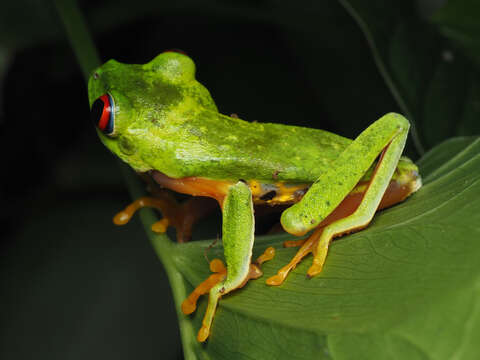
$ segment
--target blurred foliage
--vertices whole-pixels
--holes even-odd
[[[211,341],[205,348],[195,343],[187,344],[194,353],[219,358],[249,356],[265,358],[289,354],[289,358],[359,358],[359,352],[367,358],[474,358],[476,348],[472,340],[480,325],[476,315],[478,271],[473,260],[478,254],[478,209],[467,201],[478,196],[478,143],[469,137],[442,142],[451,136],[480,134],[479,39],[480,2],[472,0],[428,1],[343,0],[288,2],[279,0],[207,1],[106,0],[102,1],[79,1],[104,60],[111,59],[142,64],[167,48],[181,48],[196,60],[199,80],[209,88],[221,111],[250,120],[277,122],[322,128],[353,138],[376,118],[389,111],[402,112],[415,122],[418,140],[408,144],[407,154],[416,158],[424,151],[443,143],[420,160],[423,175],[431,174],[426,187],[408,202],[378,215],[372,228],[334,243],[328,273],[309,282],[302,278],[307,259],[281,289],[266,288],[261,280],[222,301]],[[106,292],[115,272],[104,274],[102,259],[94,256],[102,248],[106,257],[116,257],[118,252],[110,252],[121,235],[117,232],[106,242],[107,230],[96,231],[98,218],[109,220],[111,210],[104,210],[79,224],[78,219],[112,197],[126,200],[119,173],[111,169],[114,163],[98,142],[88,120],[86,91],[52,2],[38,0],[1,1],[0,7],[0,107],[1,126],[0,145],[8,175],[1,179],[7,205],[1,212],[7,257],[3,267],[2,289],[9,294],[1,357],[7,359],[29,358],[28,352],[14,344],[52,344],[48,347],[37,346],[37,358],[66,358],[67,349],[80,356],[130,358],[120,345],[130,344],[132,349],[149,348],[145,336],[120,314],[118,328],[106,343],[118,344],[94,354],[99,345],[85,337],[91,329],[103,328],[115,311],[109,301],[99,308],[78,308],[99,290],[77,284],[83,292],[61,297],[66,288],[72,290],[80,279],[65,287],[55,274],[62,271],[70,277],[85,271],[85,263],[93,267],[86,277],[105,276]],[[207,267],[202,255],[206,242],[193,242],[173,255],[188,289],[206,275]],[[169,322],[151,338],[152,344],[159,338],[178,349],[176,324]],[[144,314],[173,314],[172,301],[157,294],[158,307],[150,304]],[[159,276],[152,264],[153,271],[143,271],[140,279],[146,287],[156,288]],[[291,250],[283,249],[276,260],[265,267],[268,274],[291,255]],[[219,228],[203,225],[196,238],[214,238]],[[60,262],[56,259],[78,246],[78,261]],[[257,253],[268,243],[278,244],[283,238],[260,238]],[[105,317],[81,322],[82,316],[94,310]],[[121,248],[144,241],[140,235],[132,235]],[[204,302],[189,331],[197,329]],[[44,304],[52,304],[46,317],[39,317]],[[153,346],[142,358],[158,358]],[[142,307],[145,296],[129,300]],[[74,231],[77,241],[63,242]],[[67,312],[69,324],[58,325]],[[116,304],[129,312],[129,302]],[[60,333],[71,330],[72,337],[60,337]],[[409,218],[408,223],[395,226],[395,222]],[[80,239],[88,238],[93,242],[88,246]],[[118,278],[126,275],[117,266]],[[365,278],[356,275],[363,268]],[[435,335],[448,341],[434,341]]]
[[[452,40],[453,46],[461,48],[472,60],[476,62],[477,66],[480,65],[480,23],[478,20],[478,11],[479,5],[477,1],[473,0],[458,0],[447,2],[445,6],[441,8],[433,15],[431,19],[433,23],[438,24],[439,30],[443,35]]]

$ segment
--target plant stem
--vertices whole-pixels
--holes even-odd
[[[68,38],[71,44],[83,73],[85,81],[87,82],[92,71],[101,64],[99,56],[85,21],[78,7],[76,0],[54,0],[55,5],[66,30]]]
[[[142,209],[140,212],[140,217],[148,236],[157,255],[165,269],[173,294],[180,330],[185,360],[196,359],[195,351],[193,350],[196,343],[192,326],[189,320],[185,317],[181,311],[181,303],[187,296],[181,273],[176,268],[171,257],[174,245],[166,235],[156,235],[150,230],[150,226],[157,218],[153,210],[149,209]],[[65,27],[66,31],[83,73],[85,81],[88,82],[91,73],[96,67],[100,66],[100,59],[85,21],[77,5],[76,0],[54,0],[55,5]],[[133,173],[131,169],[124,164],[119,162],[120,167],[128,186],[130,192],[133,198],[137,198],[144,195],[144,189],[139,183],[138,179]]]
[[[174,247],[180,244],[173,243],[165,234],[159,235],[155,234],[150,230],[151,226],[158,218],[152,209],[146,208],[140,209],[140,218],[147,234],[157,255],[165,269],[172,291],[178,320],[185,359],[190,360],[198,359],[193,349],[197,344],[193,327],[191,323],[181,310],[181,302],[188,296],[182,276],[175,266],[171,256],[174,251]],[[131,197],[135,199],[145,195],[144,187],[140,183],[138,177],[132,175],[132,170],[126,165],[120,162],[120,167],[126,181]]]

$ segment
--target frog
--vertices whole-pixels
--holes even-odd
[[[313,278],[322,273],[332,239],[367,228],[377,211],[403,201],[423,185],[415,162],[402,155],[411,122],[398,113],[387,113],[372,123],[353,140],[321,129],[255,121],[246,121],[233,114],[229,116],[220,113],[209,91],[196,79],[196,64],[187,54],[175,51],[165,51],[146,64],[125,64],[112,59],[93,71],[88,83],[88,89],[91,117],[101,142],[115,155],[148,180],[164,188],[193,196],[183,209],[193,210],[196,199],[212,198],[220,207],[222,214],[222,239],[225,264],[217,258],[210,263],[211,276],[195,288],[182,305],[183,314],[195,312],[197,299],[203,294],[208,294],[208,303],[197,338],[202,343],[209,338],[215,313],[221,297],[242,287],[250,280],[262,276],[260,265],[274,257],[274,249],[270,248],[252,263],[252,252],[255,236],[255,210],[257,206],[283,207],[279,222],[284,231],[301,238],[284,242],[284,246],[300,247],[291,261],[266,280],[268,286],[280,286],[301,260],[311,253],[313,260],[307,272],[307,278]],[[162,212],[163,218],[151,226],[153,231],[164,233],[169,226],[175,226],[180,240],[185,240],[179,233],[189,233],[195,218],[191,211],[185,213],[171,196],[160,195],[138,199],[117,215],[116,224],[125,224],[139,207],[154,207]],[[199,209],[205,208],[200,201]]]

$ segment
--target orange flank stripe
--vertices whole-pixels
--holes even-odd
[[[221,206],[228,191],[229,186],[233,185],[234,181],[213,180],[197,177],[189,177],[177,179],[169,177],[166,175],[157,171],[152,171],[151,174],[154,180],[160,185],[179,193],[188,194],[194,196],[201,196],[215,198]]]
[[[151,174],[154,180],[159,184],[164,187],[180,193],[188,194],[194,196],[201,196],[215,198],[221,206],[228,191],[229,186],[233,185],[235,181],[221,180],[212,180],[199,177],[189,177],[178,179],[172,178],[157,171],[152,171]],[[336,221],[352,214],[359,205],[368,186],[368,182],[362,182],[357,184],[356,188],[339,204],[336,209],[319,224],[320,228]],[[391,181],[379,205],[379,209],[387,208],[402,201],[414,191],[413,184],[416,177],[413,173],[409,182],[402,183],[396,180]],[[291,201],[291,189],[282,185],[281,183],[275,184],[277,193],[278,204],[287,204],[299,201],[301,197],[297,198],[296,201]],[[285,189],[288,189],[288,200],[284,202],[280,198],[284,196]],[[256,204],[257,202],[259,194],[253,198]],[[294,187],[295,191],[305,186]],[[252,186],[258,182],[256,181],[251,181]],[[258,189],[252,189],[253,192],[258,192]],[[265,203],[265,201],[258,201],[260,203]]]

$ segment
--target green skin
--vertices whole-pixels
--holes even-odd
[[[227,279],[210,290],[209,304],[199,339],[203,341],[207,336],[219,298],[226,293],[239,287],[248,274],[254,238],[252,196],[249,187],[238,180],[257,180],[263,183],[313,183],[302,200],[283,212],[281,222],[285,230],[296,235],[301,235],[316,227],[350,192],[360,180],[372,180],[361,204],[355,213],[326,227],[318,245],[323,251],[318,251],[313,263],[323,265],[331,237],[344,231],[368,224],[373,216],[395,170],[400,174],[417,170],[416,166],[407,158],[400,158],[408,132],[409,123],[403,116],[393,113],[385,115],[370,126],[354,141],[322,130],[267,123],[248,122],[220,114],[207,89],[195,80],[195,65],[189,57],[175,52],[166,52],[144,65],[129,65],[110,60],[95,71],[88,83],[90,106],[99,97],[108,92],[115,101],[115,126],[113,134],[107,136],[97,129],[102,142],[115,154],[138,172],[156,170],[173,178],[181,178],[193,176],[217,180],[231,180],[236,184],[231,186],[223,205],[223,243],[228,272]],[[387,149],[373,176],[372,165],[383,149]],[[419,178],[416,188],[421,185]]]

